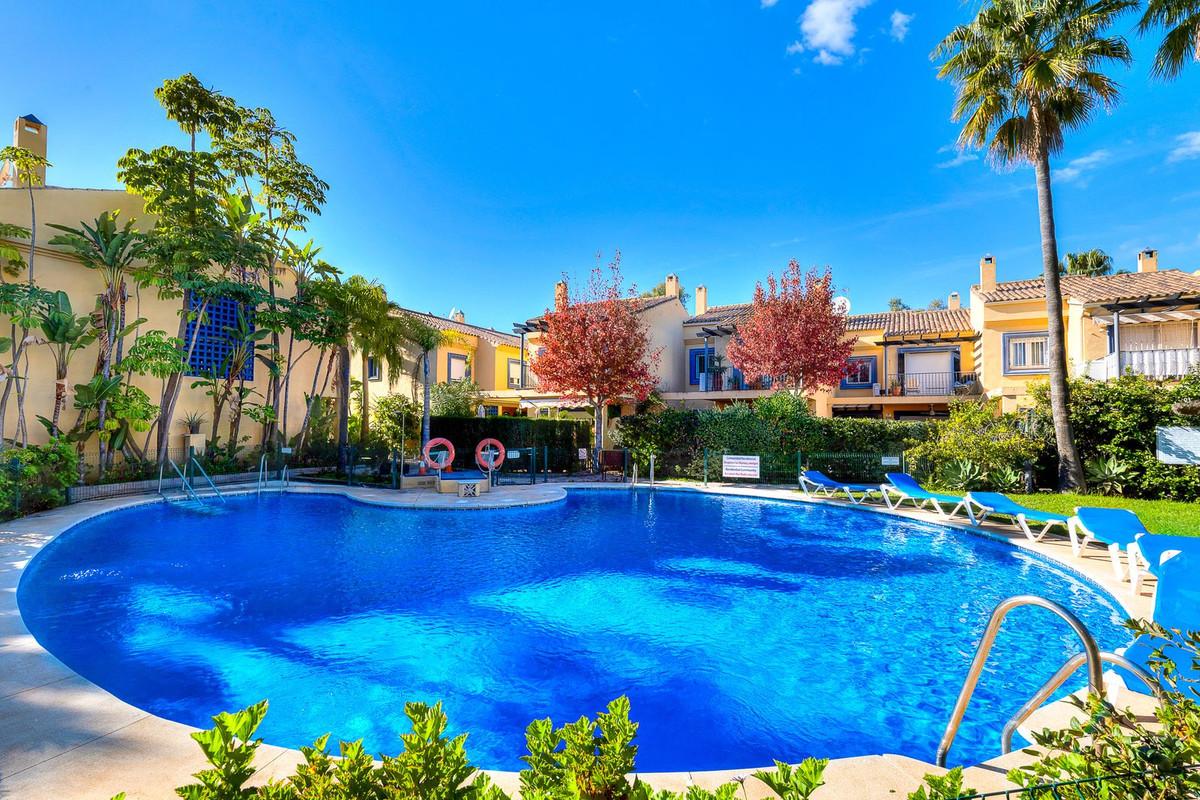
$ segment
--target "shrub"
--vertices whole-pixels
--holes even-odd
[[[419,440],[422,421],[422,414],[420,405],[402,394],[382,395],[374,401],[371,425],[373,434],[390,450],[404,450],[411,452],[415,449]]]
[[[1095,458],[1088,460],[1085,464],[1086,479],[1089,489],[1104,495],[1119,495],[1123,493],[1126,483],[1131,476],[1132,471],[1130,465],[1114,456],[1110,456],[1106,458]]]
[[[940,472],[939,479],[940,484],[951,490],[959,492],[966,492],[979,489],[985,484],[985,473],[975,462],[968,460],[957,460],[945,464]]]
[[[79,481],[78,455],[74,447],[60,437],[44,445],[9,449],[0,455],[6,468],[0,471],[0,500],[6,519],[60,506],[66,502],[66,489]]]
[[[944,477],[952,463],[970,460],[983,475],[1006,468],[1013,468],[1038,454],[1040,443],[1034,436],[1026,431],[1019,416],[1014,414],[1000,414],[997,399],[982,401],[970,400],[954,401],[951,406],[949,419],[933,423],[930,437],[907,451],[910,462],[918,465],[916,471],[925,476]]]
[[[987,483],[991,489],[1004,493],[1017,493],[1023,491],[1025,487],[1025,475],[1023,471],[1006,465],[992,469],[987,475]]]
[[[246,786],[254,771],[254,758],[263,741],[254,737],[269,708],[266,700],[241,711],[216,715],[213,728],[192,734],[210,766],[194,775],[198,782],[179,788],[176,794],[188,800],[228,800],[235,798],[274,800],[509,800],[508,796],[470,762],[465,749],[468,734],[446,737],[447,719],[440,704],[407,703],[405,709],[412,731],[401,736],[403,751],[395,757],[382,756],[378,763],[363,749],[361,741],[341,742],[337,759],[328,754],[328,734],[301,750],[304,760],[287,779],[257,787]],[[635,777],[632,783],[626,777],[635,771],[637,724],[630,720],[628,698],[619,696],[594,721],[585,717],[556,729],[550,719],[534,720],[526,730],[528,754],[521,759],[528,765],[520,774],[521,793],[526,800],[734,800],[740,785],[732,781],[710,792],[691,785],[685,793],[655,791]],[[777,772],[756,771],[755,776],[784,800],[807,800],[822,783],[827,760],[809,758],[795,768],[777,761]]]

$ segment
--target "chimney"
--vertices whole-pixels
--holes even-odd
[[[956,291],[950,293],[948,297],[947,308],[950,310],[957,310],[961,308],[961,301],[960,294]]]
[[[465,316],[464,312],[456,308],[451,311],[450,315],[450,319],[458,323],[465,323]]]
[[[1137,258],[1137,271],[1141,273],[1158,271],[1158,266],[1157,249],[1146,248],[1139,252]]]
[[[695,294],[695,315],[699,316],[707,312],[708,308],[707,291],[706,286],[701,285],[696,287]]]
[[[673,273],[667,275],[664,282],[665,290],[665,296],[672,297],[679,297],[680,291],[679,278]]]
[[[556,309],[564,308],[569,305],[568,283],[564,278],[555,284],[554,300]]]
[[[980,290],[986,292],[995,289],[997,283],[996,276],[996,265],[994,257],[989,254],[983,257],[980,262]]]
[[[13,145],[25,149],[38,156],[45,158],[47,154],[47,127],[35,115],[30,114],[16,119],[14,123]],[[10,163],[0,164],[0,187],[10,183],[14,188],[24,188],[26,184],[18,180],[14,166]],[[44,166],[37,166],[35,170],[34,186],[40,186],[45,184],[46,170]]]

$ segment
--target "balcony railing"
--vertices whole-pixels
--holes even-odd
[[[770,378],[745,379],[740,373],[723,372],[700,373],[698,390],[712,392],[745,391],[755,391],[770,390],[772,382]]]
[[[888,396],[944,396],[980,394],[982,389],[976,372],[907,372],[896,375],[886,384],[881,387],[881,394]]]
[[[1119,354],[1113,353],[1087,363],[1079,371],[1081,375],[1098,380],[1105,380],[1118,377],[1128,372],[1156,379],[1169,379],[1182,378],[1195,369],[1200,363],[1200,348],[1173,348],[1138,351],[1123,351]]]

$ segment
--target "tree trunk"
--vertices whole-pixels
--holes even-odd
[[[431,399],[431,390],[429,380],[429,351],[423,352],[423,400],[422,423],[422,437],[421,441],[422,453],[430,438],[430,425],[431,411],[430,407]]]
[[[342,344],[338,350],[338,464],[339,472],[344,473],[348,466],[348,432],[350,389],[350,354],[348,346]]]
[[[594,416],[594,460],[597,474],[602,473],[601,452],[603,448],[603,421],[606,405],[605,399],[598,399],[595,405]]]
[[[317,388],[322,364],[325,360],[325,353],[319,349],[317,359],[305,412],[299,432],[293,440],[296,444],[296,449],[301,452],[305,445],[306,438],[315,404],[323,394],[328,385],[329,377],[333,370],[333,363],[336,356],[336,351],[330,352],[330,362],[327,368],[325,381],[319,394]]]
[[[1060,491],[1085,490],[1083,471],[1073,437],[1068,411],[1069,397],[1062,302],[1059,275],[1059,263],[1054,216],[1049,157],[1047,149],[1042,146],[1034,164],[1036,178],[1048,323],[1048,361],[1050,400],[1056,445],[1059,456],[1058,481]]]
[[[370,427],[369,418],[369,376],[368,372],[369,362],[369,357],[365,351],[362,353],[362,381],[361,400],[360,437],[360,447],[364,447],[368,444]]]
[[[157,461],[161,464],[167,459],[170,429],[184,374],[187,370],[198,338],[203,316],[206,312],[208,302],[205,298],[197,312],[196,324],[190,342],[186,343],[187,350],[184,356],[184,371],[170,376],[164,389],[163,401],[160,405],[158,453]],[[190,313],[190,290],[185,290],[183,297],[183,309],[177,338],[183,340],[186,335],[187,320]],[[214,441],[216,436],[218,420],[214,419],[211,424]]]
[[[51,434],[52,438],[57,437],[59,432],[59,421],[65,398],[65,392],[66,368],[57,370],[55,388],[55,397],[52,417]]]

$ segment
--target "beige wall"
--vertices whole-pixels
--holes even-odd
[[[123,191],[44,188],[33,191],[39,221],[34,259],[34,280],[42,288],[67,292],[76,315],[90,312],[95,306],[97,295],[103,290],[101,277],[61,250],[47,244],[56,231],[46,226],[50,223],[78,226],[81,221],[90,223],[105,210],[121,210],[120,220],[136,219],[140,230],[152,227],[152,218],[142,214],[140,199]],[[36,418],[37,413],[49,417],[53,409],[54,365],[50,348],[42,344],[30,347],[26,415],[31,442],[46,442],[48,434]],[[162,330],[175,337],[179,327],[181,299],[161,299],[150,287],[137,290],[131,286],[127,308],[130,318],[145,317],[146,321],[138,331]],[[315,350],[297,359],[288,395],[289,416],[288,421],[289,435],[298,431],[304,416],[304,394],[310,390],[317,357]],[[212,434],[212,402],[201,389],[191,389],[192,378],[185,378],[176,409],[174,429],[170,432],[172,448],[184,446],[183,431],[176,422],[189,412],[203,413],[208,420],[203,432]],[[0,220],[29,227],[28,195],[24,189],[0,188]],[[68,375],[68,391],[73,393],[74,384],[88,381],[96,369],[97,345],[75,353]],[[151,377],[135,377],[133,384],[142,388],[156,404],[161,392],[161,381]],[[15,397],[9,401],[4,431],[10,438],[15,430],[17,411]],[[266,369],[261,363],[256,365],[254,386],[262,396],[268,383]],[[250,419],[242,419],[240,434],[252,436],[250,444],[256,444],[261,431]],[[285,272],[278,290],[284,297],[294,293],[294,277]],[[69,395],[61,418],[66,426],[73,424],[76,414]],[[227,418],[221,421],[220,438],[227,438]],[[89,452],[98,446],[94,438],[86,445]],[[132,336],[126,338],[126,349],[134,342]],[[294,358],[305,348],[297,345]],[[25,251],[28,243],[15,243]],[[138,434],[139,447],[145,434]]]

